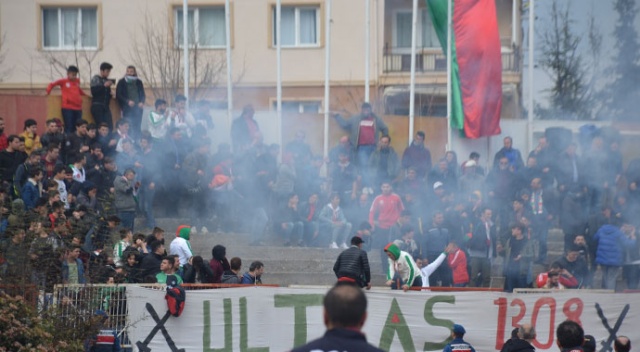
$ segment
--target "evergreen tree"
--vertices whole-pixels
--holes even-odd
[[[618,54],[613,57],[613,65],[611,69],[612,74],[611,76],[612,82],[608,87],[609,98],[608,101],[609,108],[615,119],[624,120],[633,120],[640,121],[640,113],[638,113],[638,103],[640,100],[640,45],[638,41],[638,34],[634,25],[638,9],[636,5],[636,0],[615,0],[614,4],[614,8],[618,15],[618,20],[615,28],[613,34],[616,40],[615,45]]]

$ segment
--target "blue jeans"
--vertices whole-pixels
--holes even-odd
[[[602,272],[602,289],[615,290],[616,288],[616,283],[620,267],[616,266],[600,265]]]
[[[380,186],[373,184],[371,168],[369,166],[369,159],[371,155],[376,149],[376,144],[372,145],[361,145],[357,147],[357,164],[361,171],[362,175],[362,181],[364,186],[371,187]]]
[[[120,218],[121,222],[121,227],[125,229],[129,229],[133,232],[135,216],[135,211],[124,211],[118,213],[118,217]]]
[[[148,184],[145,187],[141,188],[141,192],[139,194],[140,203],[141,211],[145,213],[146,219],[146,228],[153,228],[157,225],[153,213],[153,204],[155,197],[155,193],[156,193],[155,189],[152,190],[148,188]]]
[[[82,119],[82,110],[63,109],[61,110],[64,124],[64,129],[66,133],[74,133],[76,129],[75,122]]]
[[[304,226],[302,222],[298,221],[299,222],[288,222],[282,223],[282,228],[284,236],[286,240],[289,244],[295,244],[301,241]]]

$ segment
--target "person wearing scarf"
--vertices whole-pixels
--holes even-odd
[[[135,136],[139,136],[141,126],[143,110],[146,97],[143,84],[137,75],[136,67],[132,66],[128,66],[124,77],[120,79],[116,87],[116,99],[122,110],[122,118],[130,121],[132,132]]]

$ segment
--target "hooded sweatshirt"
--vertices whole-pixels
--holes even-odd
[[[188,263],[189,258],[193,256],[189,240],[191,227],[187,225],[180,225],[176,231],[176,238],[171,242],[170,247],[169,253],[173,255],[177,255],[179,259],[180,265],[183,266]]]
[[[412,257],[407,252],[401,251],[394,243],[389,243],[384,249],[385,252],[389,252],[394,256],[395,260],[388,259],[389,267],[387,275],[387,280],[392,280],[396,272],[399,275],[405,284],[411,287],[416,277],[420,277],[421,273]]]

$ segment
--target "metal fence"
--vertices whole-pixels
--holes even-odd
[[[441,53],[423,52],[416,53],[416,72],[445,72],[447,69],[447,61],[445,55]],[[385,53],[383,57],[383,69],[384,73],[406,73],[410,72],[411,64],[411,55],[407,53],[392,53]],[[519,72],[519,58],[514,52],[502,52],[502,70],[505,72]]]

